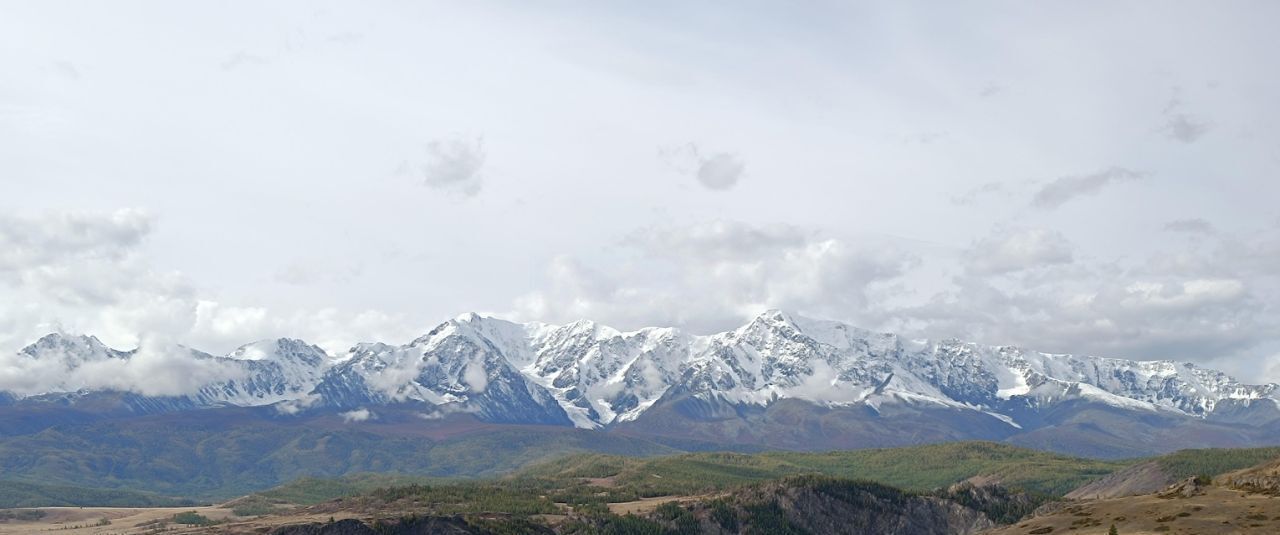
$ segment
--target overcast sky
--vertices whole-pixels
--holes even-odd
[[[1280,38],[1280,2],[772,2],[144,2],[65,2],[0,2],[0,350],[9,352],[50,331],[87,332],[125,349],[153,336],[220,353],[261,337],[298,336],[335,351],[366,339],[401,343],[466,310],[548,323],[590,318],[622,329],[677,324],[700,334],[733,328],[768,307],[916,336],[953,337],[1060,352],[1190,360],[1256,380],[1280,380]]]

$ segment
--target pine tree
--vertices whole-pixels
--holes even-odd
[[[1108,534],[1109,535],[1118,535],[1118,531],[1114,523],[1110,525],[1110,528]]]

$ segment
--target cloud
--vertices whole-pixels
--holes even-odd
[[[224,71],[229,71],[246,66],[259,65],[267,64],[268,62],[265,58],[242,51],[237,51],[228,57],[219,64],[220,68]]]
[[[1211,128],[1212,124],[1197,119],[1180,111],[1185,103],[1176,95],[1181,92],[1180,88],[1174,87],[1175,96],[1167,104],[1162,113],[1168,118],[1165,125],[1160,129],[1168,138],[1188,144],[1196,141],[1208,132]]]
[[[281,310],[225,302],[205,293],[180,273],[158,271],[148,264],[143,247],[156,225],[155,217],[134,208],[102,213],[54,212],[38,215],[0,215],[0,328],[0,353],[14,351],[53,331],[93,334],[118,347],[135,347],[148,335],[157,335],[199,348],[229,349],[251,340],[281,336],[302,337],[333,353],[340,353],[359,340],[404,340],[418,333],[420,322],[375,310],[341,311],[331,308]],[[338,280],[344,273],[316,273]]]
[[[78,80],[81,78],[81,74],[74,64],[68,61],[63,60],[53,61],[54,67],[58,73],[70,80]]]
[[[1199,218],[1184,219],[1167,222],[1164,226],[1164,230],[1177,233],[1198,234],[1212,234],[1215,230],[1213,226],[1209,221]]]
[[[1005,91],[1004,87],[993,82],[983,87],[979,92],[979,96],[983,98],[989,98],[997,95]]]
[[[482,138],[468,139],[458,138],[435,140],[427,144],[425,161],[420,165],[418,170],[422,176],[424,184],[433,188],[472,197],[480,192],[482,181],[482,172],[486,159],[486,155]]]
[[[717,153],[701,160],[696,175],[699,182],[708,189],[719,190],[726,190],[735,186],[745,172],[745,163],[736,155],[728,153]]]
[[[988,182],[969,190],[962,194],[953,196],[950,201],[956,205],[965,206],[972,205],[980,198],[1006,192],[1008,188],[1003,182]]]
[[[100,260],[119,260],[131,254],[152,229],[154,219],[146,213],[135,209],[122,209],[108,214],[71,212],[63,213],[50,213],[35,217],[22,217],[10,215],[0,215],[0,274],[22,277],[46,268]]]
[[[1266,373],[1261,379],[1270,382],[1280,383],[1280,352],[1267,359]]]
[[[1073,246],[1060,232],[1043,229],[1027,229],[1015,230],[1005,229],[976,242],[965,254],[965,265],[971,272],[985,275],[1000,274],[1037,268],[1050,265],[1071,263],[1073,259]]]
[[[1192,143],[1198,140],[1211,129],[1211,124],[1207,122],[1201,121],[1182,113],[1171,115],[1162,130],[1169,138],[1175,140],[1185,143]]]
[[[16,354],[0,356],[0,390],[29,395],[53,391],[72,392],[83,389],[126,391],[148,396],[179,396],[193,393],[201,387],[212,383],[243,378],[246,372],[232,363],[217,360],[159,338],[147,337],[136,350],[124,357],[114,357],[94,340],[83,355],[57,352],[39,352],[32,357]]]
[[[1134,254],[1116,259],[1066,262],[1068,247],[1039,246],[1013,247],[1016,252],[1040,251],[1012,258],[1058,258],[1059,262],[1036,261],[995,263],[999,267],[1038,265],[1037,269],[1007,271],[988,266],[984,269],[968,267],[952,277],[951,286],[923,300],[885,311],[892,329],[910,335],[961,338],[995,344],[1015,344],[1034,349],[1142,359],[1188,359],[1236,373],[1251,369],[1266,369],[1255,349],[1274,342],[1274,333],[1280,326],[1280,313],[1268,305],[1280,297],[1280,230],[1269,229],[1238,235],[1217,231],[1196,240],[1174,241],[1146,255]],[[977,250],[1002,250],[986,243],[1003,244],[1009,240],[982,239],[965,255],[967,262]],[[1041,244],[1046,240],[1025,238],[1024,243]]]
[[[659,325],[683,326],[702,333],[729,329],[768,308],[781,308],[820,317],[870,318],[877,292],[885,291],[918,260],[912,255],[892,247],[863,247],[838,238],[826,237],[787,225],[752,225],[734,222],[718,221],[682,227],[649,228],[633,232],[620,244],[627,260],[609,264],[623,268],[598,269],[570,255],[555,258],[548,270],[549,284],[542,290],[525,295],[514,304],[516,317],[558,322],[589,318],[625,328]]]
[[[476,393],[484,392],[487,388],[488,380],[487,372],[482,362],[472,362],[465,368],[463,377],[471,393]]]
[[[1113,167],[1088,175],[1061,177],[1043,186],[1034,196],[1032,200],[1032,205],[1039,208],[1048,209],[1054,209],[1077,197],[1096,194],[1109,185],[1116,183],[1135,180],[1142,178],[1144,174],[1119,167]]]
[[[725,191],[733,188],[745,174],[746,164],[740,156],[729,152],[717,152],[706,154],[694,143],[664,148],[659,151],[660,157],[670,166],[682,174],[691,174],[703,186],[714,191]]]
[[[301,398],[283,401],[274,405],[277,413],[284,415],[295,415],[313,406],[323,399],[319,394],[308,394]]]
[[[376,415],[366,408],[360,408],[360,409],[339,413],[343,420],[347,423],[364,422],[376,418]]]
[[[363,266],[359,264],[342,264],[329,260],[294,261],[278,270],[273,277],[275,281],[284,284],[296,286],[308,286],[321,283],[340,284],[348,283],[359,277],[363,272]]]
[[[140,246],[152,230],[154,220],[143,212],[129,208],[107,213],[51,213],[38,216],[0,216],[0,309],[8,309],[8,314],[25,319],[20,330],[0,333],[0,344],[11,348],[25,344],[50,331],[60,329],[98,334],[113,342],[131,346],[140,343],[141,332],[173,333],[194,318],[194,289],[178,274],[155,272],[147,267],[140,254]]]

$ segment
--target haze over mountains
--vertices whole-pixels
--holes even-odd
[[[1249,385],[1227,375],[1187,363],[1047,354],[1010,346],[985,346],[956,340],[922,341],[866,331],[841,323],[808,319],[776,310],[767,312],[736,330],[700,337],[668,327],[622,332],[586,320],[565,325],[521,324],[469,314],[449,320],[407,344],[361,343],[343,355],[331,355],[303,341],[286,339],[254,342],[221,357],[178,346],[118,351],[89,336],[48,335],[20,351],[13,367],[28,379],[8,383],[0,396],[12,435],[22,413],[51,407],[103,415],[103,396],[111,394],[111,418],[214,408],[271,407],[278,419],[338,415],[349,425],[388,423],[438,429],[470,422],[575,427],[651,438],[666,444],[797,449],[827,449],[986,439],[1097,457],[1131,456],[1188,447],[1257,445],[1280,439],[1280,395],[1275,384]]]

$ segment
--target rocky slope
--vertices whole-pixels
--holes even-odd
[[[1261,465],[1224,474],[1214,479],[1215,484],[1243,491],[1265,494],[1276,496],[1280,495],[1280,458]]]
[[[1085,485],[1066,494],[1064,498],[1070,500],[1091,500],[1150,494],[1165,488],[1174,483],[1174,477],[1156,461],[1138,463]]]

